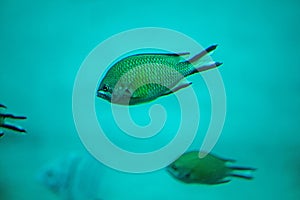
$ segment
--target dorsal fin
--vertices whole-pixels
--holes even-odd
[[[179,56],[177,57],[181,56],[185,56],[190,54],[190,52],[183,52],[179,53],[143,53],[131,55],[132,56],[148,55],[161,55],[176,56],[176,57]]]

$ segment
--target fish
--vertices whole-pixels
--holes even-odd
[[[102,200],[98,191],[101,185],[101,166],[99,166],[100,163],[90,156],[86,154],[73,152],[68,154],[46,164],[37,172],[36,179],[39,183],[47,188],[61,199],[64,200]]]
[[[26,133],[26,130],[23,128],[19,126],[11,124],[7,122],[7,119],[19,120],[23,120],[27,118],[28,117],[22,116],[18,116],[11,114],[3,113],[2,110],[8,108],[5,105],[1,104],[0,105],[0,128],[8,129],[17,132],[22,133]],[[0,129],[0,137],[4,136],[4,131]]]
[[[227,183],[231,181],[230,177],[235,177],[249,180],[253,179],[252,172],[257,169],[250,167],[244,167],[228,165],[228,163],[232,163],[236,160],[228,159],[224,159],[209,153],[205,157],[201,158],[199,156],[199,151],[192,151],[186,153],[181,156],[167,167],[166,169],[169,174],[177,180],[189,184],[202,184],[211,185]]]
[[[124,58],[112,65],[101,80],[97,90],[97,97],[104,99],[111,103],[123,105],[135,105],[152,101],[160,97],[169,95],[189,86],[193,83],[184,81],[183,80],[184,78],[194,74],[216,68],[223,64],[220,62],[213,62],[208,55],[216,49],[218,45],[212,45],[189,59],[184,58],[190,54],[188,52],[180,53],[148,53],[131,55]]]

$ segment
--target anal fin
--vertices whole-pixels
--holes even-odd
[[[163,95],[163,96],[171,94],[176,92],[191,85],[193,83],[191,82],[181,82],[177,85],[171,90],[164,94]]]
[[[232,180],[220,180],[215,183],[216,184],[221,184],[230,182]]]

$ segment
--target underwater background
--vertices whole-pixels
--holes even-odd
[[[0,5],[0,18],[1,22],[0,41],[0,103],[8,107],[7,112],[27,116],[27,120],[16,122],[27,130],[27,134],[23,135],[9,131],[0,140],[0,200],[27,200],[83,199],[82,194],[83,190],[92,193],[96,192],[102,200],[197,199],[300,199],[300,158],[299,154],[300,142],[300,66],[298,61],[300,50],[300,3],[295,0],[254,0],[240,1],[234,0],[196,1],[101,1],[91,0],[39,1],[1,0]],[[72,95],[75,78],[82,62],[92,49],[110,36],[129,29],[142,27],[162,27],[179,31],[191,37],[205,47],[215,43],[220,44],[212,58],[224,63],[219,69],[225,85],[227,98],[227,113],[225,125],[220,138],[212,152],[222,157],[236,159],[239,164],[257,168],[251,181],[236,179],[227,184],[213,185],[185,184],[174,179],[163,170],[145,174],[128,174],[116,171],[90,160],[93,164],[81,165],[78,171],[69,171],[72,162],[77,161],[76,156],[83,154],[89,157],[77,134],[72,113]],[[58,159],[66,160],[55,167],[63,174],[55,178],[63,179],[66,174],[72,174],[71,184],[76,185],[71,191],[58,181],[55,185],[63,192],[53,191],[43,184],[39,174],[44,165]],[[192,86],[197,87],[201,101],[201,117],[199,133],[189,150],[199,149],[210,119],[210,104],[204,82],[200,80]],[[115,129],[111,127],[111,140],[128,150],[142,151],[144,144],[133,149],[124,141],[114,134]],[[142,124],[148,122],[146,106],[142,112],[137,109],[132,110],[133,119]],[[153,151],[170,139],[168,135],[159,141],[145,147]],[[176,110],[177,104],[168,104],[168,97],[160,98],[156,103],[166,103],[166,111]],[[166,128],[170,133],[177,128],[178,122],[166,122]],[[91,182],[87,177],[99,177],[96,182]],[[107,107],[108,102],[99,102]],[[90,187],[83,186],[86,180]],[[146,122],[139,119],[147,118]],[[99,188],[93,187],[97,184]],[[90,167],[96,165],[100,167]]]

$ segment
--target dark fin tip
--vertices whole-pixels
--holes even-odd
[[[181,56],[188,55],[191,53],[189,52],[184,52],[180,53],[174,54],[175,55]]]
[[[16,116],[15,119],[27,119],[27,117],[25,116]]]
[[[24,131],[26,130],[21,127],[15,126],[16,125],[7,124],[4,124],[0,125],[4,128],[6,128],[14,131],[21,132],[26,132]]]
[[[233,166],[228,167],[233,170],[238,170],[251,171],[255,171],[256,169],[257,168],[247,167],[243,167]]]
[[[220,62],[215,62],[215,64],[217,67],[222,65],[224,63]]]
[[[5,105],[1,104],[0,103],[0,107],[5,108],[7,108]]]
[[[207,54],[208,53],[216,49],[218,45],[216,44],[214,45],[212,45],[207,48],[206,49]]]
[[[21,133],[25,133],[26,135],[27,131],[24,129],[20,129],[18,130],[14,130]]]

